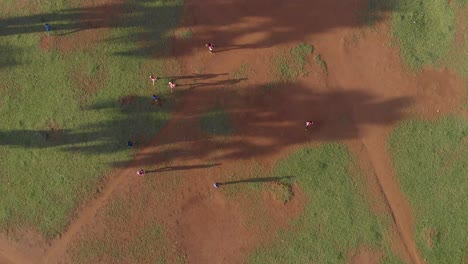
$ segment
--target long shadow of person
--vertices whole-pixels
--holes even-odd
[[[219,186],[224,185],[234,184],[245,183],[255,183],[274,182],[280,181],[282,180],[294,178],[293,176],[286,176],[282,177],[275,177],[257,178],[253,178],[235,181],[225,182],[219,182],[215,183]]]
[[[213,164],[203,164],[197,165],[179,166],[168,166],[154,170],[148,171],[145,172],[147,173],[151,173],[162,172],[173,171],[186,170],[197,169],[201,169],[213,167],[221,165],[220,163],[217,163]]]

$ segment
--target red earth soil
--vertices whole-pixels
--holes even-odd
[[[356,255],[351,257],[349,263],[352,264],[363,264],[361,263],[370,264],[379,264],[381,259],[383,255],[381,252],[376,252],[369,250],[364,249],[360,249]]]
[[[259,230],[249,229],[243,224],[249,216],[240,209],[249,201],[231,200],[212,186],[213,181],[224,181],[227,173],[253,160],[268,167],[300,146],[334,140],[347,143],[360,158],[373,185],[369,189],[382,200],[384,205],[376,206],[377,211],[388,209],[393,218],[395,233],[394,249],[408,263],[423,263],[414,241],[412,211],[408,202],[399,189],[386,143],[389,133],[398,121],[415,116],[433,118],[455,110],[463,99],[464,82],[450,71],[428,69],[416,75],[407,72],[402,65],[398,50],[389,46],[388,25],[379,22],[373,30],[365,30],[355,15],[367,5],[365,0],[343,1],[339,0],[253,1],[239,0],[221,1],[217,0],[195,1],[186,0],[184,27],[192,29],[193,37],[189,40],[175,41],[173,53],[183,64],[183,75],[173,77],[178,85],[176,90],[186,90],[183,100],[172,119],[150,145],[137,154],[134,162],[111,177],[97,198],[77,212],[77,216],[64,234],[52,242],[42,263],[66,263],[68,243],[88,228],[104,225],[95,216],[116,191],[130,187],[132,193],[140,193],[144,187],[143,179],[135,177],[135,171],[141,167],[167,163],[184,168],[209,161],[222,164],[216,167],[181,171],[180,184],[167,204],[160,205],[156,215],[152,209],[148,214],[154,214],[166,225],[169,239],[187,254],[188,263],[242,263],[254,247],[267,241],[258,237],[266,234]],[[293,83],[268,90],[264,85],[273,81],[274,64],[271,59],[300,41],[315,45],[314,55],[320,54],[329,67],[326,73],[309,58],[308,75]],[[230,114],[235,131],[234,136],[219,140],[208,137],[199,129],[199,119],[202,114],[216,106],[221,106]],[[289,205],[281,205],[270,197],[265,197],[265,208],[271,208],[272,229],[287,228],[288,221],[299,214],[306,200],[298,194]],[[371,263],[381,255],[363,251],[354,257],[350,257],[349,263]],[[25,263],[13,249],[0,251],[0,256],[14,263]],[[237,79],[232,75],[244,64],[248,65],[247,80]],[[309,133],[304,132],[304,121],[310,119],[316,121],[316,127]],[[203,45],[212,41],[217,47],[216,53],[210,54]]]

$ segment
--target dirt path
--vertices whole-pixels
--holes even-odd
[[[375,170],[375,174],[391,211],[392,217],[395,222],[396,228],[412,262],[418,264],[423,263],[417,250],[413,235],[414,225],[412,217],[412,212],[410,204],[401,192],[395,177],[393,168],[389,154],[386,151],[386,137],[388,130],[376,128],[378,129],[367,131],[373,135],[361,139],[366,149],[362,158],[366,158],[370,160]],[[378,136],[381,135],[383,139]]]
[[[131,181],[135,180],[136,171],[142,167],[144,167],[144,163],[141,158],[136,158],[128,167],[122,170],[108,180],[107,184],[97,198],[93,200],[77,213],[77,217],[73,221],[69,227],[62,235],[52,242],[50,248],[44,257],[42,263],[48,263],[46,264],[60,263],[66,254],[67,246],[75,234],[79,232],[82,228],[92,222],[99,209],[106,205],[117,187],[128,185]],[[167,137],[167,135],[187,112],[191,108],[191,104],[183,104],[184,108],[174,114],[172,119],[168,123],[160,132],[156,138],[146,147],[139,152],[138,157],[145,157],[149,154],[157,151],[157,147],[161,144],[161,138]]]
[[[81,230],[81,228],[92,221],[98,210],[106,204],[111,196],[115,188],[121,184],[125,184],[125,178],[135,173],[137,169],[134,167],[129,167],[110,179],[109,182],[97,199],[93,200],[85,207],[81,210],[77,212],[77,216],[63,234],[52,242],[49,250],[44,257],[42,263],[60,263],[59,260],[63,258],[67,249],[67,245],[76,233]]]

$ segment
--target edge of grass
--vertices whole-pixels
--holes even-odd
[[[326,63],[322,58],[320,54],[319,54],[315,56],[315,60],[322,70],[326,73],[328,73],[328,67]]]
[[[390,249],[389,243],[384,239],[388,224],[386,218],[373,213],[361,191],[356,185],[360,185],[350,175],[351,158],[346,147],[340,144],[328,143],[315,148],[309,147],[303,147],[291,155],[280,160],[275,166],[274,174],[279,176],[290,175],[295,177],[291,182],[296,183],[308,199],[303,215],[292,221],[292,228],[287,230],[280,230],[277,235],[277,239],[269,244],[263,245],[251,254],[248,262],[253,264],[258,263],[346,263],[349,252],[354,251],[363,246],[375,250],[381,250],[386,254],[383,260],[387,263],[398,263],[398,259]]]
[[[400,123],[391,134],[389,140],[389,146],[395,166],[396,175],[402,190],[412,206],[415,217],[415,227],[414,238],[418,248],[429,263],[461,263],[465,261],[468,255],[468,241],[465,236],[468,219],[466,208],[468,182],[465,177],[468,173],[468,126],[468,122],[464,117],[446,116],[434,121],[411,120]]]

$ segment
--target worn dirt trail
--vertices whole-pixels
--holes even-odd
[[[366,37],[349,45],[350,35],[335,41],[338,45],[337,49],[328,55],[331,60],[336,60],[331,67],[329,83],[339,87],[359,87],[374,95],[377,100],[396,100],[400,98],[408,98],[408,108],[401,111],[401,120],[414,114],[430,117],[436,117],[442,113],[454,111],[461,102],[458,96],[461,96],[463,89],[463,81],[452,73],[448,71],[425,70],[418,76],[414,76],[404,71],[396,49],[388,48],[389,37],[384,33],[368,32]],[[396,178],[387,145],[388,137],[397,120],[377,125],[370,123],[360,125],[360,139],[365,149],[361,154],[361,159],[369,160],[373,167],[374,172],[394,220],[400,241],[404,246],[407,252],[407,261],[414,263],[424,263],[417,249],[414,239],[414,225],[411,206],[401,191]],[[358,119],[365,115],[370,119],[390,120],[391,110],[383,108],[373,112],[367,112],[355,107],[356,102],[344,99],[350,111],[351,119]],[[377,28],[387,33],[388,29],[384,24]],[[355,51],[367,51],[365,56],[361,53]],[[353,66],[348,65],[351,60]]]
[[[76,213],[77,216],[70,225],[69,227],[62,235],[52,242],[50,248],[43,258],[42,263],[61,263],[65,256],[68,244],[72,240],[74,235],[80,231],[84,226],[92,222],[99,209],[106,205],[117,187],[128,185],[130,182],[135,180],[136,171],[143,167],[147,164],[140,157],[145,157],[150,154],[156,152],[159,145],[161,145],[161,139],[164,139],[173,130],[175,125],[180,121],[180,119],[190,112],[193,106],[192,104],[188,103],[183,105],[183,108],[176,112],[168,123],[160,132],[156,138],[146,147],[140,151],[137,158],[126,168],[120,171],[109,179],[103,190],[97,197]]]

